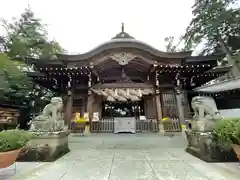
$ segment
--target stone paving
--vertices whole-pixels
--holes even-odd
[[[0,170],[0,180],[5,180],[9,179],[14,176],[17,175],[27,172],[34,171],[38,168],[45,164],[46,163],[34,162],[17,162],[17,163],[7,168],[1,169]],[[16,168],[15,170],[15,166],[16,164]]]
[[[231,167],[221,165],[205,163],[183,151],[186,143],[181,136],[168,137],[157,134],[138,134],[134,135],[124,134],[95,134],[83,137],[79,137],[73,136],[69,138],[71,152],[53,163],[47,164],[33,172],[26,173],[11,179],[24,180],[235,180],[239,179],[240,175],[235,164]]]

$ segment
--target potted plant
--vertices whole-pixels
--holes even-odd
[[[81,113],[76,113],[76,116],[72,123],[72,127],[73,131],[74,132],[76,133],[77,129],[82,137],[85,130],[86,121],[85,118],[81,117],[80,114]]]
[[[169,117],[164,117],[162,120],[164,130],[167,131],[168,131],[169,127],[170,129],[172,125],[172,123]]]
[[[13,164],[16,160],[21,150],[29,140],[33,138],[33,135],[29,132],[21,130],[16,129],[12,130],[0,131],[0,168],[5,168]]]
[[[223,151],[228,150],[229,150],[232,148],[233,148],[237,155],[239,160],[240,160],[240,118],[235,118],[231,119],[227,119],[219,120],[216,125],[213,131],[217,142],[217,144]]]
[[[234,143],[232,146],[232,147],[234,150],[239,160],[240,160],[240,123],[238,123],[236,131],[236,135],[235,140],[233,143]]]

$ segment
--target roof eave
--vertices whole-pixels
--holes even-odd
[[[108,50],[114,49],[129,48],[133,48],[148,52],[149,53],[157,57],[168,58],[173,58],[171,59],[180,58],[187,58],[191,56],[192,52],[193,51],[177,52],[165,52],[158,50],[151,46],[147,44],[140,41],[134,40],[126,40],[126,39],[123,41],[114,40],[105,43],[95,48],[94,49],[82,54],[73,55],[61,54],[57,54],[58,59],[65,60],[74,61],[79,60],[83,60],[88,59],[101,53]]]
[[[236,89],[240,89],[240,77],[236,77],[236,78],[227,79],[223,81],[221,81],[211,84],[204,85],[194,89],[194,91],[203,92],[215,93],[216,92],[227,91]]]

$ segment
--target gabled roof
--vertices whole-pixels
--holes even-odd
[[[72,55],[60,54],[57,55],[58,59],[65,60],[75,61],[88,59],[105,51],[118,48],[125,48],[138,49],[149,53],[153,55],[154,56],[165,58],[185,58],[191,56],[192,51],[180,52],[164,52],[159,50],[144,42],[135,39],[135,38],[124,31],[124,24],[122,24],[122,28],[121,32],[117,34],[117,35],[110,40],[103,43],[99,45],[93,49],[85,53],[76,55]]]
[[[122,24],[122,29],[120,33],[119,33],[110,40],[99,45],[93,49],[85,53],[81,54],[73,55],[61,54],[57,54],[55,59],[50,60],[46,59],[42,59],[35,63],[34,60],[30,60],[32,63],[40,65],[60,66],[73,63],[77,66],[85,66],[89,65],[92,61],[106,58],[110,55],[115,53],[124,52],[128,52],[133,54],[137,54],[137,55],[141,60],[144,55],[154,63],[156,62],[166,64],[203,64],[205,63],[216,64],[217,60],[221,59],[223,55],[203,56],[191,56],[192,51],[180,52],[164,52],[159,50],[144,42],[137,40],[132,36],[124,31],[124,24]]]

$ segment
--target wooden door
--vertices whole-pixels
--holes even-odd
[[[162,105],[163,113],[163,117],[176,117],[174,118],[178,117],[178,112],[177,108],[176,97],[174,91],[168,90],[170,91],[166,91],[162,92]]]
[[[154,96],[144,96],[144,110],[146,118],[151,119],[156,119],[157,115],[156,109],[156,105],[155,101]]]
[[[176,97],[174,90],[170,90],[162,92],[162,101],[163,117],[166,117],[171,118],[166,122],[164,123],[164,127],[165,131],[173,132],[177,132],[181,131],[180,123],[179,118],[179,113],[178,113]]]

